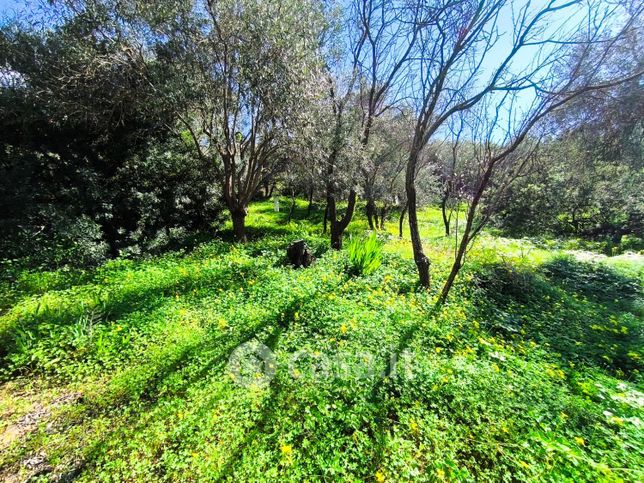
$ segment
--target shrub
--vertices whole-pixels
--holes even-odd
[[[348,272],[353,275],[369,275],[379,268],[382,262],[382,253],[383,243],[377,237],[374,231],[370,236],[359,238],[352,238],[347,248],[349,257]]]

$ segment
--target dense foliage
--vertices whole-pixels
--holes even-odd
[[[642,262],[618,265],[575,261],[521,242],[487,238],[471,252],[472,261],[449,302],[436,313],[432,300],[436,293],[418,290],[409,244],[393,238],[385,244],[382,265],[371,274],[353,278],[345,272],[348,253],[329,251],[317,228],[305,220],[305,203],[299,203],[292,224],[285,224],[287,213],[272,213],[272,202],[252,205],[248,223],[258,232],[280,231],[239,246],[216,240],[189,254],[176,253],[146,261],[118,260],[88,272],[22,272],[0,319],[3,435],[0,474],[38,475],[45,480],[73,477],[81,481],[170,479],[285,480],[351,478],[372,481],[419,480],[638,481],[642,465],[641,392],[642,351],[641,328]],[[261,378],[248,385],[239,385],[228,361],[237,346],[248,341],[259,341],[273,352],[277,371],[269,384]],[[285,248],[294,237],[304,237],[318,256],[309,269],[293,269],[286,265]],[[450,241],[434,251],[433,277],[447,275]],[[439,210],[423,213],[422,220],[433,234],[443,232]],[[397,372],[383,378],[381,373],[391,367],[391,354],[398,354]]]
[[[156,90],[141,76],[142,60],[127,54],[133,48],[127,38],[108,43],[98,29],[106,23],[99,10],[92,15],[73,16],[53,31],[33,30],[10,24],[0,31],[0,65],[5,66],[0,91],[0,225],[3,235],[0,246],[3,259],[29,256],[33,262],[49,266],[67,263],[79,266],[94,264],[124,252],[147,252],[181,242],[186,235],[211,228],[221,210],[212,163],[194,157],[169,131],[175,115],[158,99]]]
[[[12,16],[0,13],[0,480],[15,481],[634,481],[644,481],[643,385],[644,249],[643,1],[399,0],[35,0]],[[292,252],[300,246],[307,250],[299,263]]]
[[[639,81],[623,84],[606,96],[585,98],[582,102],[574,104],[559,114],[556,125],[566,127],[559,136],[547,142],[534,163],[533,168],[510,188],[506,202],[498,217],[498,224],[513,233],[533,235],[547,233],[558,236],[578,237],[603,242],[608,251],[623,249],[642,249],[644,228],[644,194],[641,188],[644,182],[644,95]]]

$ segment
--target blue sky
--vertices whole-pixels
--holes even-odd
[[[503,38],[486,59],[483,64],[483,72],[492,72],[511,46],[512,38],[511,34],[513,23],[511,8],[505,8],[499,19],[499,30],[505,33]],[[576,23],[575,17],[584,13],[577,8],[573,7],[549,15],[546,25],[548,25],[547,30],[555,28],[559,25],[569,22]],[[0,0],[0,21],[4,18],[11,17],[16,10],[21,10],[35,4],[38,0]],[[512,68],[520,71],[526,68],[534,59],[535,49],[527,49],[514,60]],[[529,90],[520,93],[517,105],[529,107],[535,93]],[[544,5],[547,0],[532,0],[532,8],[537,8]],[[518,0],[515,4],[518,8],[527,4]],[[566,0],[558,0],[556,4],[565,3]]]
[[[3,15],[9,12],[17,7],[24,6],[26,2],[25,1],[13,0],[0,0],[0,14]]]

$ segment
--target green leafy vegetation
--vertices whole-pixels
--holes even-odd
[[[379,268],[382,262],[382,250],[383,244],[379,241],[376,233],[372,232],[369,236],[360,238],[356,237],[351,240],[347,247],[349,268],[349,273],[357,275],[369,275]]]
[[[0,481],[335,481],[644,482],[644,330],[644,190],[643,1],[605,1],[250,0],[46,0],[0,10]]]
[[[404,479],[439,480],[584,480],[639,481],[642,467],[642,273],[613,268],[606,263],[580,262],[530,245],[487,236],[470,253],[471,260],[448,302],[436,312],[433,291],[419,290],[408,241],[392,237],[384,246],[379,269],[355,278],[345,272],[351,251],[328,251],[317,226],[304,219],[305,205],[299,202],[291,224],[266,201],[252,205],[249,220],[251,241],[243,246],[215,240],[187,253],[178,252],[147,260],[116,260],[83,273],[23,272],[0,322],[2,343],[1,440],[0,474],[53,480],[71,476],[80,480],[149,480],[150,476],[171,480],[352,479],[383,481]],[[237,347],[252,340],[265,345],[274,354],[275,370],[272,380],[240,385],[230,371],[229,359]],[[285,264],[285,248],[294,237],[304,238],[318,256],[314,266],[294,270]],[[446,277],[452,244],[448,238],[434,250],[433,278]],[[429,231],[441,229],[440,211],[428,210],[420,218]],[[359,218],[350,244],[361,242],[367,219]],[[392,354],[397,354],[396,372],[392,374]],[[271,226],[273,233],[253,237]]]

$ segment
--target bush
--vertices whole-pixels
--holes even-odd
[[[352,275],[369,275],[379,268],[382,262],[382,253],[383,243],[377,237],[374,231],[370,236],[359,238],[352,238],[347,248],[349,257],[348,272]]]

